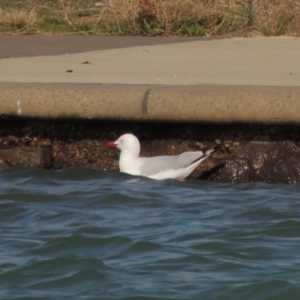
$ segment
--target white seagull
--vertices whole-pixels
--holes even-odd
[[[186,152],[176,156],[167,156],[145,157],[139,157],[140,151],[140,143],[136,136],[128,133],[123,135],[116,140],[108,143],[108,147],[112,148],[117,147],[121,152],[119,162],[120,172],[128,173],[128,174],[148,177],[154,179],[163,180],[161,179],[173,178],[182,180],[186,177],[203,161],[215,150],[213,149],[209,150],[204,153],[202,151]]]

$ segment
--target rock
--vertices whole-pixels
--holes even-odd
[[[223,168],[219,169],[217,173],[211,176],[211,179],[216,182],[233,183],[261,182],[276,183],[300,183],[300,149],[293,141],[264,142],[258,141],[260,142],[249,142],[244,145],[237,154],[228,160]]]
[[[0,168],[12,167],[17,166],[27,167],[42,168],[50,168],[53,162],[52,149],[50,146],[33,147],[7,146],[0,146]]]
[[[6,140],[9,145],[17,144],[19,141],[19,139],[14,136],[10,136],[12,135],[8,136]]]

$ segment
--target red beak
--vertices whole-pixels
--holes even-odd
[[[109,141],[111,142],[108,142],[107,146],[110,148],[115,148],[117,146],[113,141]]]

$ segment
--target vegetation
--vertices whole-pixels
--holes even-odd
[[[47,34],[72,34],[131,35],[183,35],[190,36],[225,35],[244,36],[249,35],[254,26],[250,8],[234,1],[196,0],[91,0],[0,0],[0,32],[16,34],[32,34],[36,33]],[[278,32],[283,32],[290,19],[285,19],[278,28]],[[262,28],[262,32],[269,34],[268,28]]]

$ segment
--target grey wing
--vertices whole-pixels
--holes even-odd
[[[194,152],[186,152],[176,156],[163,156],[151,157],[147,158],[147,157],[141,159],[143,163],[140,168],[143,175],[150,176],[158,173],[165,170],[185,168],[186,167],[197,161],[207,154],[200,151]]]

